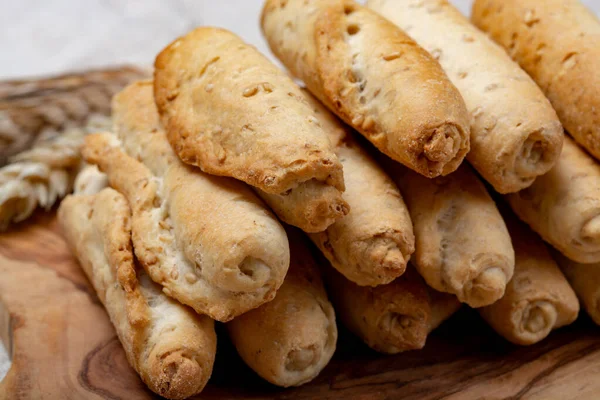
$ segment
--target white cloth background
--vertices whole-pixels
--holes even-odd
[[[37,76],[77,69],[127,63],[151,65],[157,52],[175,38],[198,25],[212,25],[226,28],[236,33],[265,53],[270,54],[259,30],[259,15],[263,0],[52,0],[0,0],[0,79]],[[9,368],[9,361],[5,350],[0,343],[0,380]],[[467,15],[472,0],[451,0]],[[600,13],[600,0],[582,0],[589,5]]]

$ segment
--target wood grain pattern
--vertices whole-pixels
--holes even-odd
[[[540,344],[525,348],[513,346],[497,336],[469,309],[456,315],[433,334],[424,350],[389,356],[378,355],[342,328],[338,350],[332,362],[314,382],[296,389],[282,390],[264,382],[245,366],[219,327],[219,347],[213,377],[200,399],[355,399],[360,400],[411,399],[597,399],[600,394],[600,329],[583,315],[575,325],[557,331]],[[40,212],[31,220],[0,236],[0,336],[12,354],[13,366],[0,386],[0,399],[149,399],[153,397],[126,362],[125,356],[105,313],[62,239],[53,213]]]

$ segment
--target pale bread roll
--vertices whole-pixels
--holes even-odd
[[[512,277],[514,266],[514,253],[510,238],[502,217],[484,185],[468,165],[464,165],[451,175],[434,179],[427,179],[388,159],[385,164],[388,172],[398,185],[406,202],[413,222],[416,241],[412,262],[428,284],[436,290],[456,295],[460,301],[466,303],[472,307],[481,307],[492,303],[503,296],[506,286]]]
[[[424,347],[428,334],[458,310],[461,304],[455,296],[436,292],[428,286],[412,267],[408,266],[406,272],[400,277],[389,284],[375,287],[361,287],[349,281],[332,268],[327,267],[325,271],[330,297],[335,306],[336,314],[341,322],[351,331],[361,338],[368,346],[379,352],[393,354]]]
[[[218,28],[200,27],[173,42],[158,55],[155,62],[154,87],[155,100],[170,142],[178,155],[184,162],[198,166],[205,172],[239,179],[267,193],[280,194],[312,180],[326,183],[340,191],[344,190],[342,167],[312,111],[303,99],[300,89],[287,74],[280,70],[264,56],[233,33]]]
[[[342,119],[361,133],[385,154],[427,177],[449,174],[459,166],[469,149],[469,116],[462,98],[436,61],[401,30],[374,12],[350,0],[267,0],[262,12],[261,26],[272,51],[293,74],[304,81],[310,91]]]
[[[105,188],[97,194],[69,196],[62,203],[58,212],[58,218],[66,239],[105,307],[121,341],[129,362],[153,392],[170,399],[183,399],[201,392],[211,375],[216,351],[216,337],[213,320],[206,316],[201,316],[177,302],[170,299],[161,292],[161,287],[152,282],[141,268],[137,268],[131,245],[131,215],[126,199],[113,189]]]
[[[481,29],[486,32],[507,51],[538,84],[551,102],[566,130],[595,157],[600,158],[600,22],[595,14],[589,10],[578,0],[476,0],[473,5],[472,20]]]
[[[384,16],[401,28],[437,59],[453,83],[459,90],[471,114],[471,149],[467,156],[468,160],[485,180],[501,193],[516,192],[532,184],[536,177],[545,174],[556,162],[560,154],[564,137],[562,126],[553,108],[535,82],[506,54],[504,50],[471,24],[460,12],[445,0],[369,0],[366,5]]]
[[[373,286],[389,283],[403,273],[414,249],[414,237],[412,224],[407,208],[397,187],[381,168],[354,138],[350,128],[346,126],[331,113],[315,98],[305,91],[309,103],[314,110],[321,125],[327,133],[344,168],[346,189],[343,196],[352,209],[351,213],[330,226],[323,232],[309,235],[334,267],[348,279],[362,286]]]
[[[571,259],[583,263],[600,262],[600,165],[571,139],[566,136],[562,153],[558,163],[545,175],[540,177],[528,188],[518,193],[507,195],[506,197],[514,212],[546,241]]]
[[[337,332],[334,309],[327,297],[318,268],[304,237],[288,228],[291,250],[291,261],[288,273],[274,300],[242,315],[229,322],[227,328],[232,341],[241,357],[255,372],[268,381],[281,387],[298,386],[314,379],[329,362],[336,348]]]
[[[573,261],[556,251],[552,251],[552,255],[575,292],[581,304],[585,309],[588,314],[596,324],[600,325],[600,263],[588,264],[583,264]]]
[[[504,215],[512,239],[515,251],[515,270],[512,280],[508,283],[505,294],[502,298],[493,304],[479,309],[480,314],[495,331],[506,339],[516,344],[525,345],[530,345],[538,342],[545,338],[551,331],[574,322],[578,315],[579,305],[576,295],[550,255],[542,240],[507,211]]]
[[[87,136],[82,152],[85,161],[98,165],[99,169],[107,174],[110,185],[125,195],[132,209],[132,237],[136,255],[152,279],[163,286],[166,294],[216,320],[227,321],[272,299],[283,280],[289,264],[289,251],[287,237],[281,225],[245,185],[232,179],[209,176],[183,164],[173,157],[165,157],[156,163],[169,165],[162,175],[153,175],[150,169],[124,152],[118,139],[109,132]],[[138,133],[153,137],[153,144],[165,151],[171,151],[161,130],[142,130]]]

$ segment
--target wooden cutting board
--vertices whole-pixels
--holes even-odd
[[[213,377],[200,398],[205,399],[362,399],[545,399],[599,399],[600,394],[600,330],[584,315],[573,325],[555,332],[540,344],[529,347],[513,346],[495,335],[472,310],[464,309],[431,335],[425,349],[393,356],[385,356],[373,352],[341,327],[338,350],[331,363],[315,381],[299,388],[284,390],[265,383],[242,363],[219,325],[219,345]],[[61,237],[54,213],[39,212],[29,221],[0,236],[0,335],[13,360],[12,368],[0,386],[0,399],[154,399],[127,363],[125,356],[107,316],[82,272]]]

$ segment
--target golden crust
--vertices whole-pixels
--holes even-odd
[[[445,0],[369,0],[367,6],[385,16],[413,37],[418,43],[435,56],[453,83],[459,90],[471,114],[471,149],[466,157],[479,173],[501,193],[516,192],[530,185],[536,177],[545,174],[556,162],[560,154],[563,138],[563,129],[553,108],[535,82],[506,54],[504,50],[471,24],[460,12]]]
[[[240,355],[248,365],[262,377],[275,385],[286,387],[304,384],[315,378],[328,363],[336,349],[337,333],[334,309],[327,297],[319,271],[304,238],[297,232],[288,229],[291,247],[291,265],[288,273],[274,300],[231,321],[227,325],[230,336]]]
[[[172,164],[162,176],[156,176],[143,164],[123,152],[115,136],[106,133],[87,136],[82,152],[85,160],[96,165],[107,174],[110,184],[125,195],[133,209],[132,237],[137,257],[152,279],[163,286],[166,294],[219,321],[227,321],[272,299],[283,280],[289,264],[289,252],[287,238],[283,229],[272,215],[267,212],[247,188],[240,189],[241,183],[227,179],[207,176],[177,162]]]
[[[352,212],[330,226],[323,232],[309,235],[334,267],[348,279],[362,286],[374,286],[389,283],[403,273],[414,249],[414,238],[412,224],[407,208],[397,187],[382,169],[354,139],[349,129],[312,96],[306,92],[307,99],[313,108],[323,128],[327,132],[344,167],[346,187],[343,197],[350,205]]]
[[[504,296],[494,304],[479,309],[480,314],[496,332],[511,342],[522,345],[528,345],[536,343],[545,338],[552,330],[570,324],[576,320],[579,310],[579,304],[576,296],[540,238],[507,212],[504,216],[513,241],[515,252],[515,269],[513,278],[508,284]]]
[[[341,118],[360,132],[385,154],[428,177],[448,174],[459,166],[469,149],[469,117],[463,101],[457,90],[450,82],[437,62],[404,33],[382,17],[352,1],[344,0],[309,1],[293,0],[268,0],[264,7],[261,20],[263,30],[272,50],[293,74],[305,82],[310,91]]]
[[[479,307],[490,304],[503,296],[506,285],[512,277],[514,266],[514,253],[509,235],[501,215],[485,187],[469,166],[463,165],[452,175],[429,180],[389,160],[386,164],[388,172],[400,187],[405,199],[413,222],[416,241],[416,250],[412,260],[416,268],[430,286],[436,290],[456,295],[459,299],[473,307]]]
[[[161,288],[151,282],[142,270],[136,268],[131,243],[130,209],[125,198],[113,189],[107,188],[97,194],[70,196],[64,200],[59,209],[59,220],[68,243],[81,264],[110,316],[130,363],[153,392],[170,399],[183,399],[201,392],[211,375],[216,351],[216,338],[212,320],[205,316],[199,316],[180,304],[170,300],[161,292]]]
[[[600,262],[600,165],[571,139],[566,137],[559,162],[545,175],[540,177],[528,188],[516,193],[505,196],[514,212],[546,241],[571,259],[583,263]]]
[[[176,40],[156,56],[154,90],[156,103],[171,144],[180,158],[187,163],[198,166],[205,172],[239,179],[267,193],[280,194],[312,179],[327,183],[340,191],[344,190],[342,167],[331,148],[326,135],[317,123],[311,110],[304,102],[299,88],[291,79],[251,46],[232,33],[219,28],[201,27]]]
[[[403,275],[389,284],[375,287],[360,287],[349,281],[332,268],[326,268],[326,276],[331,299],[335,306],[337,315],[341,322],[364,341],[369,346],[375,350],[383,353],[394,354],[405,351],[423,348],[428,334],[460,308],[460,303],[455,296],[441,293],[434,293],[410,265]]]
[[[487,33],[506,50],[539,85],[555,108],[566,130],[595,157],[600,159],[600,97],[598,89],[600,85],[600,20],[578,0],[476,0],[473,5],[472,20],[474,24]]]

